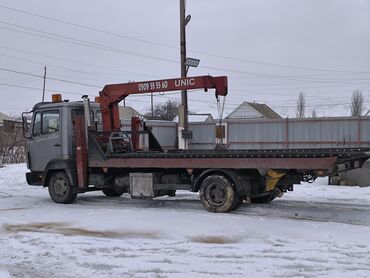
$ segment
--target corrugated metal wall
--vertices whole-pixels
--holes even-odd
[[[202,122],[198,123],[189,123],[190,129],[193,133],[193,137],[189,145],[190,149],[214,149],[216,145],[215,131],[216,123],[214,122]]]
[[[229,149],[266,149],[321,148],[356,147],[370,147],[370,117],[355,118],[349,117],[336,117],[334,118],[317,118],[295,119],[249,119],[227,120],[227,134],[226,142]],[[214,149],[216,145],[215,131],[216,127],[216,122],[199,122],[195,123],[190,123],[190,129],[193,133],[193,138],[190,143],[190,149]],[[146,125],[152,127],[152,132],[164,149],[174,149],[177,144],[177,123],[164,121],[146,121]],[[131,130],[131,121],[123,121],[123,130]]]
[[[268,121],[264,121],[260,120],[232,120],[228,121],[228,132],[227,143],[230,149],[249,149],[282,148],[282,142],[284,142],[285,134],[285,122],[281,120]]]
[[[232,120],[228,121],[228,144],[230,149],[254,149],[299,148],[325,148],[370,146],[370,117],[357,118],[347,117],[335,118],[318,118],[296,119],[270,120]]]

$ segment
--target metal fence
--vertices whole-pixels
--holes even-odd
[[[370,117],[363,117],[359,118],[349,117],[335,117],[331,118],[317,118],[295,119],[259,120],[229,120],[228,125],[227,142],[230,149],[281,149],[304,148],[321,148],[354,147],[366,147],[370,146]]]
[[[225,143],[229,149],[284,149],[309,148],[370,147],[370,117],[363,117],[359,118],[349,117],[334,117],[332,118],[278,119],[251,119],[229,120],[225,121],[227,125]],[[189,123],[190,129],[193,133],[193,137],[189,145],[190,149],[214,149],[216,146],[216,128],[217,122],[195,122]],[[146,120],[146,125],[151,127],[153,134],[164,149],[175,149],[177,144],[177,123],[165,121],[152,121]],[[124,130],[131,130],[131,121],[124,121],[122,126]]]
[[[214,122],[201,122],[197,123],[189,123],[189,128],[193,133],[193,137],[191,141],[190,139],[189,148],[192,149],[214,149],[216,145],[216,140],[215,135],[216,131],[216,123]]]

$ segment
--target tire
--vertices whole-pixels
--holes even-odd
[[[48,187],[49,194],[51,198],[55,203],[68,204],[72,203],[76,198],[77,194],[73,192],[73,188],[70,183],[69,179],[66,173],[64,172],[56,172],[51,175],[49,182]]]
[[[328,179],[328,185],[340,185],[340,180],[339,176],[329,176]]]
[[[240,197],[239,195],[239,197],[235,199],[235,202],[233,208],[230,210],[232,211],[236,210],[242,205],[244,201],[244,197]]]
[[[108,197],[121,197],[119,196],[123,195],[124,192],[120,192],[116,190],[113,188],[106,188],[101,191]]]
[[[276,197],[275,191],[272,191],[272,192],[266,195],[261,196],[257,197],[251,197],[251,203],[268,203],[274,200]]]
[[[224,213],[232,210],[236,206],[238,197],[231,182],[224,176],[220,175],[212,175],[205,178],[202,183],[200,189],[200,199],[205,209],[211,212],[218,213]]]
[[[176,197],[176,190],[168,190],[167,193],[168,196],[171,197]]]

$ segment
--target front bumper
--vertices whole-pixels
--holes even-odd
[[[27,173],[26,174],[26,180],[29,185],[43,186],[41,185],[43,185],[42,178],[43,178],[42,174],[33,172],[29,172]]]

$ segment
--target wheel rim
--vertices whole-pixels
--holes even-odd
[[[205,193],[207,201],[213,206],[220,206],[224,204],[226,199],[226,193],[227,195],[226,188],[223,184],[215,183],[211,183],[207,188]]]
[[[61,178],[60,178],[56,180],[54,184],[54,190],[57,195],[61,197],[65,195],[68,189],[67,184],[65,180]]]

